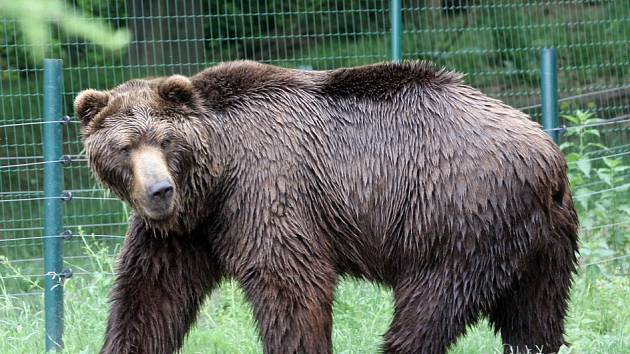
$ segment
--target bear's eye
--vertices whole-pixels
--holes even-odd
[[[168,147],[170,144],[172,142],[168,139],[166,139],[161,142],[161,147],[164,149]]]
[[[130,147],[128,146],[123,146],[119,148],[120,153],[124,154],[128,154],[130,151]]]

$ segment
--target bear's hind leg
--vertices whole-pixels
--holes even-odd
[[[572,275],[575,269],[573,250],[551,247],[535,255],[529,263],[530,269],[518,279],[513,286],[498,302],[489,314],[489,318],[496,330],[501,331],[505,354],[528,353],[556,353],[564,342],[564,319],[566,314]]]
[[[446,353],[449,346],[455,342],[457,338],[465,332],[467,326],[473,324],[477,321],[479,314],[474,304],[467,303],[471,299],[465,299],[460,291],[456,291],[464,282],[457,282],[460,286],[456,285],[453,275],[447,267],[427,273],[413,275],[400,281],[394,286],[395,308],[394,317],[390,328],[385,335],[383,349],[385,353],[408,353],[441,354]]]

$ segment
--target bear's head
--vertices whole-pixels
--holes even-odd
[[[170,77],[147,80],[131,80],[109,91],[85,90],[78,95],[74,102],[75,114],[80,121],[83,142],[89,165],[96,179],[120,198],[129,203],[138,215],[157,228],[171,228],[178,218],[186,212],[182,194],[193,163],[193,136],[199,133],[190,128],[190,122],[198,112],[196,105],[197,96],[189,78],[176,75]]]

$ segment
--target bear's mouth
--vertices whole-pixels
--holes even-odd
[[[174,203],[171,202],[169,205],[146,205],[142,207],[144,215],[149,219],[153,221],[163,222],[168,220],[172,218],[174,214]]]

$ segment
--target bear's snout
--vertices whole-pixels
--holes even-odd
[[[150,217],[154,219],[163,219],[167,218],[171,215],[173,207],[173,196],[174,188],[171,182],[167,180],[163,180],[158,182],[150,184],[146,187],[146,197],[143,199],[149,202],[144,205],[145,213]]]
[[[153,184],[148,187],[148,198],[153,202],[159,203],[164,201],[168,201],[172,198],[173,186],[169,181],[164,180]]]
[[[175,187],[164,155],[161,150],[155,147],[148,146],[144,146],[135,150],[132,154],[133,173],[134,185],[133,197],[135,206],[141,213],[154,220],[163,220],[168,218],[173,214],[174,204]]]

